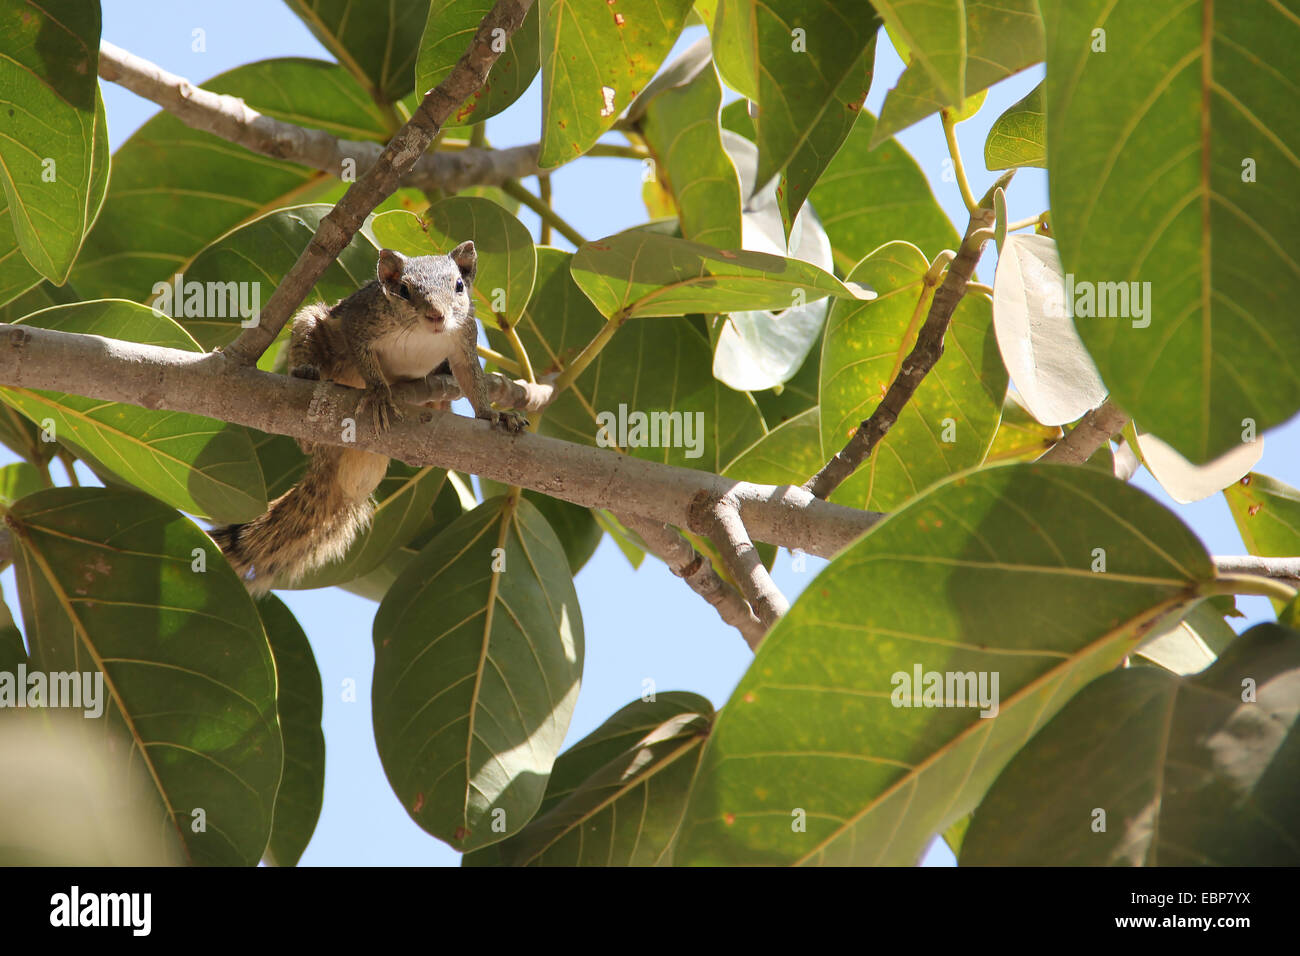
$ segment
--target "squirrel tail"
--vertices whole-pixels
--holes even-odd
[[[267,512],[248,522],[215,528],[208,532],[254,595],[265,594],[272,586],[292,584],[308,572],[344,556],[358,533],[369,524],[373,510],[371,495],[386,473],[389,458],[363,451],[320,445],[313,450],[306,474],[293,488],[271,502]]]

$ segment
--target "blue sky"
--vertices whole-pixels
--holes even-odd
[[[642,692],[643,680],[651,678],[659,690],[692,690],[722,706],[752,657],[738,634],[721,623],[715,612],[653,558],[634,571],[607,538],[577,579],[587,644],[583,686],[567,739],[572,744]],[[376,605],[336,589],[280,593],[309,634],[324,681],[327,770],[324,806],[316,834],[301,862],[305,865],[459,865],[460,855],[415,826],[389,788],[376,753],[371,726],[369,691],[373,659],[371,624]],[[285,5],[255,0],[173,0],[165,4],[104,0],[104,38],[197,83],[245,62],[284,56],[331,58]],[[561,169],[553,177],[555,207],[586,237],[607,235],[646,220],[640,197],[640,163],[619,159],[586,159]],[[983,168],[983,141],[995,117],[1037,85],[1043,73],[1040,67],[1010,79],[992,90],[978,115],[958,127],[958,137],[976,196],[997,177]],[[1213,554],[1237,554],[1245,551],[1221,494],[1191,506],[1176,506],[1143,470],[1133,481],[1176,511],[1197,532]],[[934,116],[898,136],[929,178],[939,202],[961,229],[967,219],[956,184],[941,181],[946,150],[939,120]],[[537,141],[540,124],[540,83],[536,83],[517,104],[488,123],[492,145],[509,146]],[[1254,469],[1300,487],[1300,421],[1267,434],[1264,458]],[[112,84],[102,84],[113,149],[157,111],[154,105]],[[1010,219],[1028,218],[1047,208],[1046,176],[1042,170],[1021,170],[1008,193]],[[887,43],[881,42],[868,108],[875,114],[903,66]],[[774,572],[777,582],[792,601],[825,563],[811,557],[804,572],[792,571],[789,555],[782,552]],[[1250,621],[1274,618],[1266,600],[1239,599]],[[939,842],[926,859],[934,865],[952,864],[951,854]],[[343,702],[340,687],[351,678],[359,689],[356,703]],[[991,284],[995,259],[991,246],[978,272]],[[191,51],[192,30],[206,31],[206,52]],[[2,577],[8,601],[16,608],[13,572]],[[703,28],[692,28],[679,43],[675,54],[695,40]],[[520,217],[536,233],[537,218],[526,212]]]

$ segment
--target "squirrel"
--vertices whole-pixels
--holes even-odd
[[[472,293],[478,257],[472,240],[457,245],[449,254],[408,257],[387,248],[379,251],[376,279],[329,308],[319,303],[302,308],[294,317],[289,350],[290,375],[303,379],[328,381],[366,390],[357,411],[369,415],[377,435],[404,417],[393,401],[390,385],[396,382],[421,379],[431,372],[450,370],[478,418],[515,433],[529,424],[519,413],[494,411],[489,402],[486,376],[476,354],[477,330]],[[372,494],[387,472],[389,457],[357,449],[299,442],[311,458],[305,475],[293,488],[270,503],[267,512],[249,522],[214,528],[209,533],[254,596],[266,593],[272,586],[291,584],[310,571],[343,556],[359,532],[369,524],[373,510]]]

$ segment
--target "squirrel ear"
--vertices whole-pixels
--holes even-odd
[[[377,269],[377,278],[382,286],[386,286],[395,281],[399,280],[403,273],[406,263],[406,258],[398,252],[388,249],[382,249],[379,254]]]
[[[464,278],[468,281],[472,281],[476,273],[477,254],[473,241],[465,241],[449,252],[449,257],[455,262]]]

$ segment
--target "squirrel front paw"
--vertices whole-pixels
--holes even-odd
[[[290,376],[306,380],[320,380],[321,376],[319,371],[315,366],[304,364],[293,367],[290,372]]]
[[[382,434],[387,431],[393,422],[400,422],[405,418],[393,401],[391,390],[387,385],[368,387],[358,405],[358,416],[364,416],[368,409],[376,434]]]
[[[510,411],[498,411],[491,408],[477,416],[487,421],[494,426],[513,434],[518,434],[528,427],[529,423],[528,419],[518,412]]]

